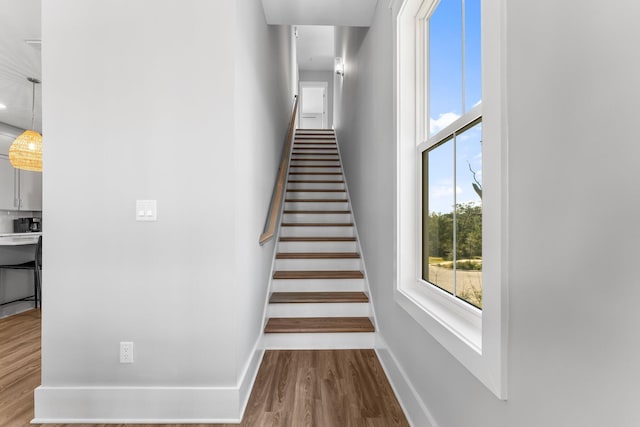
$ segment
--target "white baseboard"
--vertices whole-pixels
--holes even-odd
[[[430,427],[439,427],[428,408],[427,408],[410,381],[408,377],[400,365],[382,337],[379,332],[376,337],[376,343],[375,350],[397,398],[411,426]]]
[[[238,388],[240,407],[240,419],[242,419],[252,391],[265,351],[262,345],[262,335],[261,333],[255,344],[250,357],[247,363],[240,379]]]
[[[60,387],[40,386],[35,391],[35,418],[32,423],[168,423],[204,422],[209,423],[236,423],[240,421],[240,406],[238,388],[234,387]]]
[[[188,423],[209,424],[220,424],[240,423],[253,387],[264,352],[258,339],[251,353],[237,386],[227,387],[106,387],[92,386],[80,387],[40,386],[34,391],[35,413],[34,424],[52,423],[56,424],[71,423],[94,424],[118,423],[153,424],[184,424]]]

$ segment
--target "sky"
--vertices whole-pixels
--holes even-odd
[[[463,55],[462,43],[463,37],[462,0],[441,0],[429,21],[429,134],[432,136],[479,103],[481,99],[480,17],[480,0],[464,0],[464,83],[463,79]],[[473,174],[469,169],[469,164],[476,173],[476,179],[482,183],[481,123],[457,136],[455,158],[452,142],[446,143],[430,151],[428,155],[429,165],[429,212],[451,212],[454,204],[454,186],[457,203],[480,203],[480,199],[472,187]],[[456,171],[454,181],[454,162]]]

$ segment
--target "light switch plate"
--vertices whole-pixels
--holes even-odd
[[[157,200],[136,200],[136,221],[157,221]]]

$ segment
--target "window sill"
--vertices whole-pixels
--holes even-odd
[[[394,293],[394,299],[408,314],[432,336],[454,357],[500,399],[506,399],[505,389],[501,379],[496,370],[500,371],[502,363],[491,356],[491,351],[482,352],[482,315],[469,314],[465,308],[457,307],[452,308],[452,301],[446,301],[450,304],[441,304],[438,298],[426,297],[427,290],[418,290],[425,285],[416,282],[415,287],[410,285],[400,289],[396,289]]]
[[[435,328],[443,329],[448,337],[455,338],[465,344],[477,354],[482,354],[482,314],[480,310],[471,307],[461,301],[457,301],[454,297],[426,282],[417,281],[397,290],[396,295],[396,301],[419,323],[432,334],[436,333]],[[432,325],[435,321],[436,325]]]

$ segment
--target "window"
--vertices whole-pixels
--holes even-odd
[[[422,242],[422,279],[427,282],[464,301],[479,309],[482,307],[482,203],[481,164],[482,160],[481,141],[481,118],[477,119],[451,134],[447,134],[444,140],[434,143],[428,140],[426,144],[428,148],[421,152],[422,168],[422,208],[420,213],[423,227]]]
[[[417,148],[422,162],[422,204],[419,213],[422,223],[421,278],[451,295],[480,309],[482,305],[482,261],[481,106],[481,64],[480,0],[440,0],[432,11],[424,15],[423,22],[426,41],[416,48],[424,50],[425,66],[423,78],[427,80],[425,87],[426,119],[428,123],[425,139]]]
[[[501,101],[504,83],[504,13],[506,0],[395,0],[392,6],[395,14],[396,111],[397,119],[397,269],[395,299],[409,314],[500,399],[506,398],[506,347],[507,255],[506,162],[506,122]]]

